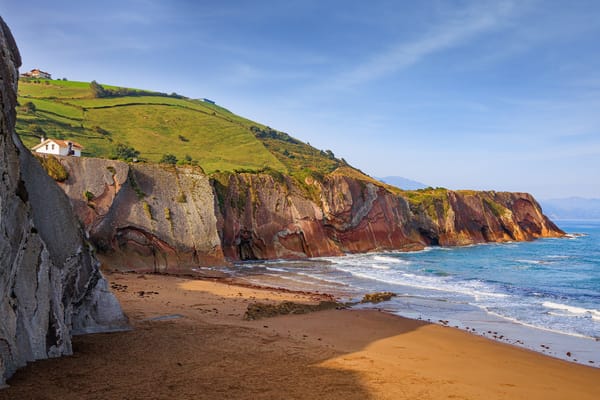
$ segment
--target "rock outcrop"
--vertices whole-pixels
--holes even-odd
[[[60,161],[69,173],[68,179],[59,184],[70,198],[74,210],[86,227],[91,240],[99,251],[99,257],[108,267],[115,266],[121,269],[145,272],[172,273],[186,273],[196,266],[225,265],[218,231],[213,192],[208,178],[200,168],[145,164],[128,165],[124,162],[89,158],[61,157]]]
[[[2,176],[0,183],[0,291],[0,386],[18,368],[33,360],[72,354],[71,334],[123,329],[127,327],[127,322],[116,299],[108,289],[106,281],[99,272],[99,265],[65,194],[45,172],[28,150],[24,148],[14,131],[18,73],[20,58],[16,45],[8,27],[0,17],[0,172]]]
[[[543,215],[537,201],[529,194],[428,189],[417,191],[403,191],[387,186],[349,169],[343,169],[323,177],[308,177],[302,182],[277,173],[218,173],[209,180],[198,168],[126,163],[109,160],[63,157],[59,159],[70,177],[60,185],[68,195],[74,208],[108,267],[113,268],[149,272],[190,273],[198,266],[223,265],[230,261],[242,260],[330,256],[353,252],[388,250],[418,250],[430,245],[456,246],[488,242],[521,241],[563,235],[561,231]]]
[[[463,191],[456,192],[443,189],[402,192],[365,178],[351,177],[342,171],[325,176],[322,180],[308,179],[301,185],[287,177],[279,180],[270,175],[232,174],[225,184],[217,183],[220,209],[222,246],[226,256],[233,260],[276,258],[292,258],[326,256],[349,253],[389,250],[418,250],[430,245],[456,246],[489,242],[524,241],[542,237],[558,237],[565,234],[542,213],[540,206],[531,195],[524,193],[506,193]]]

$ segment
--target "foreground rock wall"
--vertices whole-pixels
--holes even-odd
[[[18,69],[20,58],[14,40],[4,21],[0,18],[0,172],[0,270],[0,386],[18,368],[33,360],[72,354],[71,334],[121,329],[126,328],[126,320],[116,299],[108,289],[107,284],[98,269],[98,264],[65,195],[23,146],[14,132]]]

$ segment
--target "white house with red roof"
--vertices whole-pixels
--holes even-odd
[[[65,156],[71,155],[72,156],[80,157],[83,146],[76,142],[68,140],[50,139],[42,139],[41,143],[31,149],[37,153]]]
[[[22,73],[21,76],[23,77],[30,78],[34,78],[51,79],[51,74],[36,68],[28,72]]]

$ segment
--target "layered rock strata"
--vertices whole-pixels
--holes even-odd
[[[14,130],[18,72],[20,57],[10,30],[0,17],[0,175],[0,295],[0,386],[18,368],[33,360],[72,354],[71,334],[126,329],[127,322],[116,299],[109,290],[106,281],[99,271],[99,265],[65,194],[46,173],[28,150],[23,147]]]
[[[120,269],[164,273],[188,273],[192,267],[225,264],[218,234],[213,192],[209,180],[199,168],[144,164],[129,165],[124,162],[89,158],[64,157],[60,159],[69,174],[68,179],[60,185],[69,197],[76,213],[85,225],[91,239],[100,252],[100,257],[109,267],[114,266]]]
[[[509,193],[437,190],[410,192],[395,191],[376,182],[334,173],[320,181],[308,179],[301,186],[287,177],[282,183],[268,175],[231,175],[227,184],[220,191],[220,206],[222,247],[227,258],[234,259],[290,258],[328,256],[349,253],[390,250],[418,250],[430,245],[456,246],[490,242],[524,241],[544,237],[559,237],[564,233],[543,214],[539,205],[531,195],[524,193]]]
[[[347,253],[388,250],[418,250],[430,245],[456,246],[489,242],[521,241],[544,237],[557,237],[563,234],[542,212],[539,205],[531,195],[524,193],[457,191],[438,189],[403,192],[362,176],[352,177],[342,170],[317,179],[310,177],[301,182],[277,173],[265,174],[242,173],[218,174],[209,180],[199,168],[124,163],[118,161],[64,157],[59,159],[69,173],[69,178],[60,185],[67,194],[108,267],[138,271],[175,273],[190,272],[197,266],[224,265],[231,261],[242,260],[331,256]]]

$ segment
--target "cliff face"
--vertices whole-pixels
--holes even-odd
[[[98,270],[98,264],[65,195],[45,172],[14,133],[19,54],[9,29],[0,17],[0,172],[2,176],[0,183],[0,310],[0,386],[18,368],[33,360],[72,354],[71,334],[121,329],[126,328],[126,320],[116,299],[107,288],[107,283]]]
[[[540,207],[531,195],[523,193],[459,192],[440,190],[417,192],[394,193],[379,184],[334,173],[320,182],[308,178],[305,185],[299,185],[288,179],[278,183],[272,176],[243,174],[231,176],[226,186],[221,188],[220,203],[223,249],[229,259],[310,257],[342,254],[346,252],[363,252],[379,250],[417,250],[429,245],[455,246],[489,242],[522,241],[543,237],[560,237],[564,233],[542,214]]]
[[[380,250],[417,250],[429,245],[457,246],[477,243],[531,240],[540,237],[562,236],[562,232],[543,215],[538,204],[530,194],[462,191],[458,192],[436,189],[408,192],[398,191],[362,176],[354,177],[342,171],[317,179],[308,177],[301,183],[280,174],[217,174],[210,180],[198,169],[160,165],[130,165],[117,161],[67,157],[59,159],[69,173],[69,178],[60,185],[67,194],[108,267],[131,270],[179,273],[192,272],[194,267],[225,264],[229,261],[260,259],[317,257]]]
[[[213,192],[208,179],[198,168],[143,164],[131,166],[123,162],[88,158],[65,157],[60,159],[69,174],[68,179],[60,185],[70,198],[74,210],[86,227],[92,242],[98,247],[100,259],[109,267],[147,272],[188,273],[192,267],[225,264],[218,234]]]

